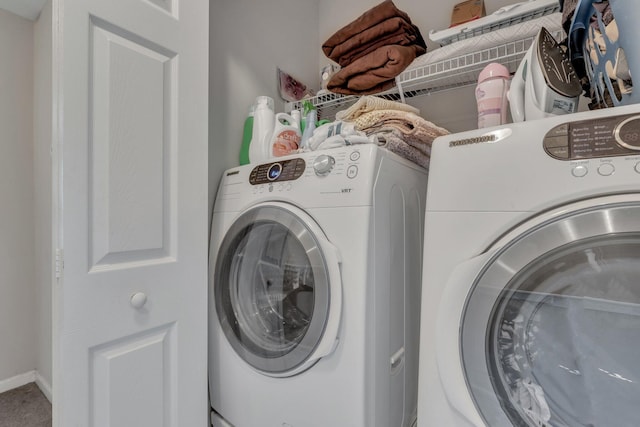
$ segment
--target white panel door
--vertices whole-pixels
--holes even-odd
[[[54,0],[54,96],[57,101],[55,148],[58,228],[56,238],[64,264],[54,295],[54,427],[203,427],[208,425],[207,368],[207,160],[208,0]]]

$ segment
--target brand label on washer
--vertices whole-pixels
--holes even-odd
[[[512,130],[509,128],[504,128],[502,129],[496,130],[476,137],[466,138],[465,139],[453,140],[449,142],[449,147],[455,148],[456,147],[460,147],[470,145],[486,143],[494,143],[499,141],[508,137],[512,134]]]

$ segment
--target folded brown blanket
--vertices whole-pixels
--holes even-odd
[[[424,42],[417,27],[411,24],[402,18],[398,17],[394,17],[381,22],[351,37],[342,43],[334,47],[328,57],[336,62],[343,67],[382,46],[389,45],[407,45],[416,44],[424,46]]]
[[[391,0],[386,0],[367,11],[355,20],[339,30],[334,34],[323,44],[322,49],[326,56],[332,58],[332,50],[337,46],[345,42],[351,38],[372,27],[390,18],[399,17],[411,25],[410,17],[404,12],[398,9]]]
[[[395,77],[401,73],[416,57],[424,53],[425,49],[416,45],[405,46],[395,45],[390,45],[381,47],[370,53],[356,60],[333,75],[326,88],[331,92],[345,94],[357,94],[361,95],[378,93],[391,88],[395,85]]]

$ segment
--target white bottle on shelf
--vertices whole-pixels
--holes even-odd
[[[256,98],[253,122],[253,128],[252,137],[249,149],[249,159],[250,163],[258,163],[266,160],[272,157],[271,150],[271,138],[275,123],[274,102],[273,98],[266,96],[259,96]]]

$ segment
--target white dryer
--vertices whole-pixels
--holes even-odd
[[[436,140],[433,147],[425,219],[425,250],[422,300],[418,427],[637,426],[640,397],[640,190],[640,105],[570,115],[447,136]]]
[[[415,420],[417,411],[417,377],[422,249],[426,171],[400,157],[374,145],[361,145],[278,158],[266,164],[241,166],[224,172],[213,212],[210,257],[209,382],[215,426],[256,427],[407,427]]]

